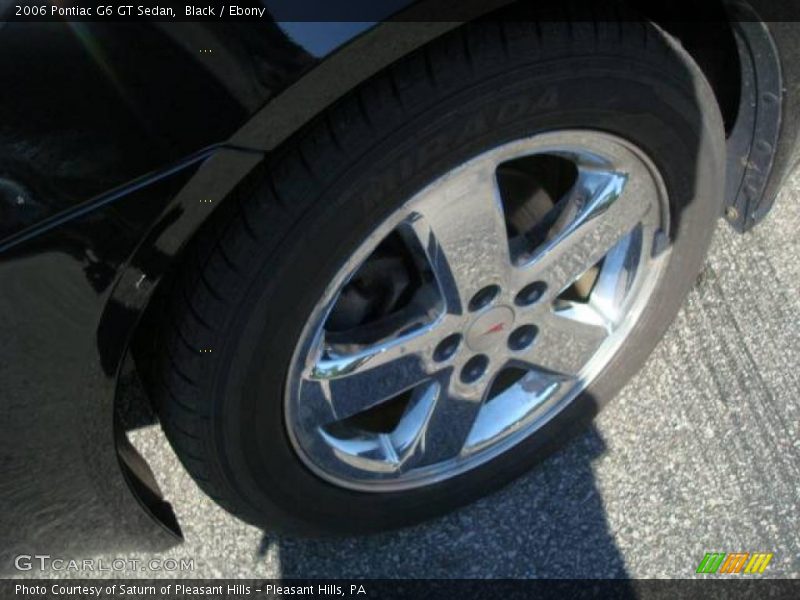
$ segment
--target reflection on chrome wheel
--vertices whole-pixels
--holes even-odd
[[[318,476],[339,486],[369,492],[397,491],[426,485],[457,475],[497,456],[540,428],[592,382],[613,357],[636,322],[657,281],[664,258],[663,232],[669,230],[669,206],[664,184],[654,165],[640,150],[617,136],[586,130],[564,130],[507,143],[482,154],[432,182],[381,223],[338,272],[313,311],[293,355],[286,386],[285,411],[287,432],[300,459]]]

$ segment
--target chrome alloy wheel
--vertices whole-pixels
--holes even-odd
[[[447,479],[496,457],[539,429],[594,380],[625,340],[651,296],[668,252],[669,206],[664,183],[651,161],[631,143],[609,134],[583,129],[542,134],[511,142],[481,154],[431,183],[380,224],[341,268],[314,309],[295,349],[286,384],[285,423],[294,449],[311,472],[338,486],[369,492],[403,491]]]

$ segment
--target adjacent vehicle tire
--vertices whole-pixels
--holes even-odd
[[[180,459],[203,490],[234,514],[262,528],[297,533],[355,533],[398,527],[438,515],[504,486],[566,441],[635,374],[675,316],[702,265],[721,208],[724,170],[724,131],[715,98],[698,67],[674,40],[650,23],[478,23],[465,26],[410,55],[351,92],[284,145],[226,201],[186,251],[164,320],[157,398],[163,426]]]

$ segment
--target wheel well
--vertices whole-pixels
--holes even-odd
[[[726,134],[730,134],[736,122],[739,110],[741,91],[741,68],[734,33],[728,19],[709,22],[699,22],[653,21],[681,42],[686,51],[690,54],[707,78],[717,99],[724,123]],[[724,16],[724,8],[720,1],[719,6]]]

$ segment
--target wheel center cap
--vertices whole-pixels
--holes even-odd
[[[482,352],[491,349],[504,341],[510,333],[514,322],[515,315],[513,310],[506,306],[500,306],[491,309],[477,317],[469,327],[466,336],[467,345],[474,351]]]

